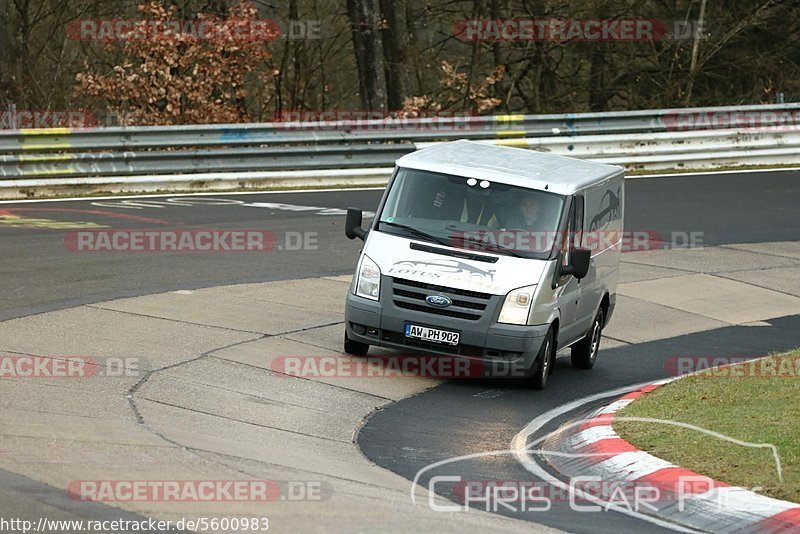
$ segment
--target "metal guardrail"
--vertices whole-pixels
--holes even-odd
[[[760,105],[592,113],[537,115],[509,115],[383,120],[321,122],[288,122],[140,127],[119,127],[76,129],[59,128],[0,131],[0,154],[50,150],[62,148],[73,150],[130,150],[154,148],[252,145],[405,141],[422,141],[457,136],[464,138],[490,138],[494,136],[533,137],[667,131],[679,123],[682,117],[700,114],[708,116],[718,115],[745,120],[747,114],[758,114],[762,125],[775,125],[782,119],[781,114],[800,112],[800,103]]]
[[[790,104],[549,115],[513,115],[329,122],[305,122],[80,129],[0,130],[0,184],[4,187],[34,183],[31,179],[62,180],[104,183],[127,182],[120,177],[165,176],[203,174],[231,173],[230,180],[247,172],[257,172],[266,179],[272,174],[284,176],[293,172],[326,177],[367,175],[366,169],[390,169],[397,158],[431,142],[465,138],[506,145],[519,146],[639,168],[679,168],[687,164],[706,166],[783,161],[796,162],[800,146],[800,103]]]
[[[0,176],[7,178],[18,178],[36,176],[59,176],[63,178],[94,176],[124,176],[161,173],[236,172],[256,170],[265,171],[295,169],[342,169],[379,167],[389,165],[398,158],[414,150],[414,144],[374,144],[357,147],[355,154],[351,145],[324,145],[269,147],[239,147],[195,150],[106,152],[87,153],[83,152],[66,154],[50,153],[0,156]]]

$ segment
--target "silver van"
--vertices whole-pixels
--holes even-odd
[[[369,229],[362,228],[362,212],[350,207],[345,228],[346,237],[365,241],[346,301],[344,352],[364,356],[371,345],[468,359],[490,369],[515,369],[533,389],[545,388],[557,351],[570,346],[572,366],[588,370],[595,364],[602,331],[614,311],[622,241],[624,202],[624,168],[522,149],[465,140],[436,144],[400,158]]]

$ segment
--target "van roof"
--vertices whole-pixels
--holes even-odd
[[[622,167],[544,153],[529,149],[517,148],[465,140],[437,143],[399,158],[395,164],[400,167],[492,181],[568,195],[594,183],[599,182],[622,172]]]

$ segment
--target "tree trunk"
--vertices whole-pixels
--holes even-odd
[[[699,47],[700,43],[699,36],[695,31],[691,56],[691,61],[689,70],[687,86],[684,97],[684,103],[688,108],[691,104],[694,82],[699,69],[698,60]],[[698,25],[702,27],[705,20],[705,13],[707,0],[701,0],[700,11],[698,21]]]
[[[610,89],[607,85],[608,81],[606,75],[606,57],[604,47],[601,43],[594,43],[591,54],[591,62],[589,84],[589,109],[593,112],[607,111]]]
[[[359,85],[359,95],[362,109],[369,110],[385,110],[387,106],[386,85],[382,60],[383,54],[378,27],[379,15],[377,0],[347,0],[347,7],[358,71]]]
[[[470,91],[473,83],[474,75],[478,62],[480,47],[481,43],[475,39],[471,44],[471,52],[463,98],[463,108],[471,110]],[[473,0],[472,20],[482,19],[485,11],[483,0]]]
[[[308,83],[304,77],[305,73],[305,56],[306,58],[305,43],[306,39],[299,39],[291,40],[287,39],[285,45],[291,49],[293,74],[292,72],[293,82],[289,105],[291,110],[297,110],[304,106],[305,94]],[[289,21],[300,20],[298,8],[296,0],[290,0],[289,5]]]
[[[7,103],[12,102],[11,75],[10,71],[11,65],[10,44],[11,39],[9,19],[9,7],[5,6],[0,12],[0,113],[5,111]]]
[[[506,70],[505,75],[495,84],[495,96],[502,98],[503,102],[500,108],[495,110],[495,112],[504,111],[508,112],[509,91],[511,80],[510,72]],[[506,63],[504,45],[501,41],[495,41],[491,44],[494,67],[505,66]],[[505,11],[501,5],[501,0],[491,0],[490,9],[492,20],[500,20],[504,19]]]
[[[388,108],[392,110],[398,110],[402,108],[404,99],[408,96],[408,74],[407,65],[409,36],[407,31],[406,14],[406,0],[380,0],[381,10],[385,23],[382,29],[382,37],[385,66],[387,101]]]
[[[410,90],[412,94],[422,94],[425,90],[425,85],[423,81],[423,63],[421,56],[419,39],[417,33],[416,20],[414,14],[413,3],[407,3],[405,16],[406,22],[406,30],[409,36],[408,47],[408,53],[411,65],[411,69],[414,79],[414,87]]]

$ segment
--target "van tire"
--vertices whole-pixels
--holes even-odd
[[[591,327],[586,336],[571,347],[571,363],[574,368],[587,370],[592,368],[598,355],[604,322],[604,316],[603,307],[599,308]]]
[[[357,356],[365,356],[367,353],[370,346],[367,344],[352,340],[347,336],[347,332],[345,330],[344,339],[344,353]]]
[[[552,327],[546,335],[539,350],[537,357],[534,363],[535,372],[526,379],[526,385],[532,389],[537,390],[543,390],[546,386],[550,374],[552,374],[552,368],[555,358],[555,341]]]

